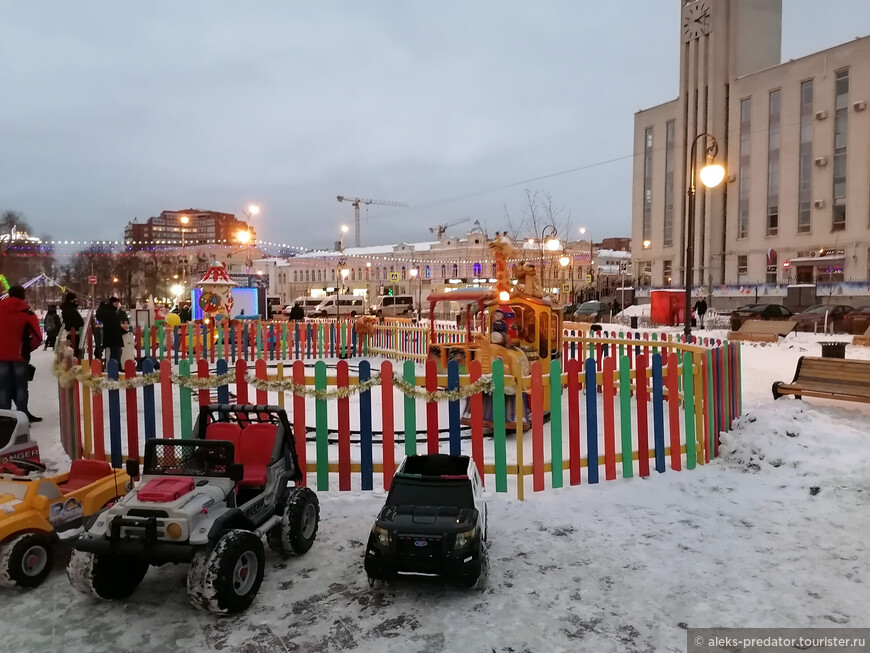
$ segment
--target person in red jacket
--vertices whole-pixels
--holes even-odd
[[[28,410],[28,382],[30,378],[29,365],[30,353],[42,343],[42,336],[39,321],[25,300],[25,289],[19,285],[10,286],[7,298],[0,300],[0,409],[10,409],[13,399],[18,410],[26,414],[30,422],[38,422],[42,419],[33,415]]]

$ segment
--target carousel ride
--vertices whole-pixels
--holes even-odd
[[[516,393],[522,394],[522,420],[524,429],[530,427],[528,390],[523,383],[523,377],[529,377],[531,363],[538,360],[546,370],[551,360],[559,358],[562,347],[562,305],[558,298],[544,294],[535,265],[525,261],[519,261],[517,251],[507,237],[500,236],[489,243],[496,265],[496,283],[494,287],[462,289],[428,295],[431,333],[428,359],[436,361],[440,370],[445,370],[450,360],[456,360],[462,369],[471,361],[480,361],[482,374],[492,374],[492,362],[500,358],[504,363],[505,376],[513,376],[514,383],[505,383],[505,420],[508,429],[516,428]],[[438,343],[434,324],[437,307],[442,302],[458,302],[462,308],[460,322],[465,326],[463,337],[459,342]],[[492,426],[492,396],[484,394],[484,418],[487,426]],[[545,411],[549,413],[549,393],[545,393]],[[462,421],[467,422],[469,409],[467,405]]]

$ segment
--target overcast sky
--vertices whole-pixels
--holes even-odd
[[[293,2],[285,0],[240,2],[195,0],[150,2],[0,0],[0,210],[19,210],[39,232],[63,239],[120,238],[127,221],[191,207],[239,214],[253,201],[263,208],[254,225],[263,239],[311,247],[331,246],[342,224],[353,225],[353,206],[336,201],[337,194],[408,203],[409,209],[372,206],[363,211],[362,244],[427,241],[430,226],[467,218],[478,219],[491,232],[507,228],[506,213],[518,222],[523,212],[525,189],[547,195],[573,226],[588,226],[594,238],[629,235],[633,113],[677,97],[680,0],[376,1]],[[796,58],[870,33],[870,0],[783,0],[783,59]]]

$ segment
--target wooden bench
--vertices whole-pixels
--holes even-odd
[[[870,346],[870,325],[867,329],[863,334],[859,335],[854,335],[852,343],[853,345]]]
[[[797,322],[793,320],[746,320],[737,331],[728,331],[728,340],[735,341],[777,342],[780,337],[784,337],[795,330]]]
[[[870,360],[812,357],[802,356],[798,361],[794,379],[789,383],[779,381],[774,383],[772,389],[774,399],[787,395],[793,395],[799,398],[805,396],[861,402],[870,402]]]

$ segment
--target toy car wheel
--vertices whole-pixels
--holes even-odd
[[[67,574],[72,586],[82,592],[98,598],[113,600],[125,598],[132,594],[145,576],[149,566],[147,562],[134,557],[111,554],[97,554],[81,551],[73,551],[67,567]]]
[[[257,594],[264,576],[265,557],[263,543],[254,533],[242,530],[230,530],[222,535],[215,545],[203,549],[197,552],[191,564],[187,579],[188,598],[193,606],[205,611],[216,613],[238,613],[250,606]]]
[[[308,551],[312,546],[317,534],[319,522],[319,502],[315,493],[310,488],[301,487],[290,489],[281,518],[281,522],[272,528],[268,534],[268,544],[272,550],[287,555],[301,555]]]
[[[31,533],[16,537],[0,547],[0,585],[7,587],[32,588],[41,584],[47,576],[51,569],[53,556],[50,539],[45,536]]]

